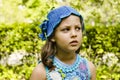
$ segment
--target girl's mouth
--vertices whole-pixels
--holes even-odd
[[[76,40],[72,41],[69,43],[73,46],[74,46],[78,45],[78,41]]]

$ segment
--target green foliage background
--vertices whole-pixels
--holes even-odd
[[[42,42],[38,37],[39,32],[40,34],[39,24],[45,19],[47,14],[53,7],[57,7],[61,5],[66,5],[64,4],[70,5],[79,11],[83,16],[85,21],[86,31],[85,30],[86,35],[83,39],[83,43],[81,49],[81,53],[95,64],[97,69],[97,80],[119,80],[120,78],[120,1],[118,0],[74,0],[76,1],[68,0],[64,0],[66,2],[59,2],[63,0],[60,0],[0,0],[0,59],[4,58],[4,57],[8,56],[17,50],[24,50],[30,55],[26,56],[22,61],[24,62],[21,65],[11,66],[7,64],[5,65],[0,64],[0,80],[29,80],[30,75],[32,71],[37,64],[37,59],[39,59],[40,49],[44,42]],[[103,57],[106,54],[110,54],[108,53],[113,53],[117,58],[118,59],[116,63],[112,62],[115,63],[111,66],[106,63],[110,61],[108,61],[104,62]]]

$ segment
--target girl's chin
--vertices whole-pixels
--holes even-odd
[[[79,49],[77,48],[78,49],[73,49],[69,50],[69,52],[74,53]]]
[[[75,46],[73,47],[71,47],[70,50],[76,51],[80,48]]]

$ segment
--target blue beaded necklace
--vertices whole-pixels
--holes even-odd
[[[79,55],[77,55],[75,62],[71,65],[66,64],[60,61],[58,58],[54,57],[54,62],[53,62],[56,67],[56,68],[60,69],[64,72],[66,73],[67,72],[71,72],[77,69],[79,65],[81,60]]]
[[[65,76],[66,77],[65,73],[70,73],[74,71],[78,68],[81,61],[81,59],[79,55],[77,55],[75,62],[71,65],[66,64],[60,61],[58,58],[54,57],[54,61],[53,62],[56,67],[56,71],[58,71],[61,75],[62,79],[64,80]]]

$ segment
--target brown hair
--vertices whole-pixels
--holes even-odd
[[[55,66],[53,65],[52,56],[53,58],[55,54],[57,50],[56,51],[55,43],[53,42],[49,39],[47,39],[45,44],[42,48],[41,53],[41,57],[43,64],[49,68],[53,68]]]

